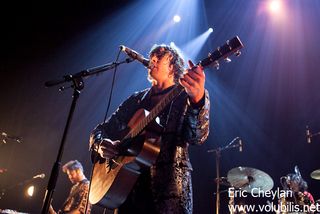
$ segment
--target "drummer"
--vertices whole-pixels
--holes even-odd
[[[308,187],[307,182],[303,179],[299,170],[297,166],[295,166],[295,173],[291,173],[281,178],[281,183],[284,189],[287,190],[291,191],[294,193],[292,198],[294,203],[296,204],[303,205],[310,205],[315,203],[314,199],[310,192],[307,191]]]

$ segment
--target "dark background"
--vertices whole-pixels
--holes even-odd
[[[316,199],[320,198],[320,181],[311,179],[310,173],[319,167],[320,137],[314,137],[311,144],[307,144],[305,133],[307,124],[313,134],[320,131],[320,116],[319,112],[320,100],[320,73],[318,67],[320,46],[319,13],[320,5],[318,1],[285,1],[285,7],[281,14],[286,16],[283,20],[260,9],[269,1],[248,0],[206,1],[200,1],[195,16],[200,17],[197,23],[184,23],[198,28],[196,35],[206,31],[208,27],[213,27],[214,31],[194,60],[198,61],[231,37],[238,34],[245,46],[241,56],[229,64],[222,63],[220,71],[210,68],[206,69],[206,86],[211,96],[211,133],[205,145],[190,148],[193,167],[194,213],[215,213],[215,157],[206,150],[225,145],[238,136],[242,138],[245,147],[241,153],[236,149],[224,151],[221,158],[221,175],[226,176],[229,170],[238,166],[252,167],[263,171],[270,175],[274,182],[274,188],[278,187],[280,177],[294,171],[294,166],[298,165],[304,178],[308,183],[310,191]],[[176,1],[135,1],[121,0],[70,1],[14,1],[1,3],[1,18],[0,109],[0,131],[24,138],[22,143],[9,141],[5,144],[0,141],[0,167],[8,170],[0,175],[0,188],[7,190],[0,201],[0,209],[15,209],[21,212],[40,213],[42,201],[52,166],[55,161],[71,101],[72,90],[58,91],[58,87],[44,88],[44,81],[61,78],[63,75],[75,73],[84,69],[110,62],[115,59],[120,44],[124,44],[137,50],[146,56],[151,46],[155,43],[175,41],[178,45],[186,43],[192,38],[185,37],[184,31],[171,31],[172,37],[165,39],[156,36],[157,28],[162,25],[156,21],[167,15],[163,5],[174,5]],[[68,136],[62,160],[63,164],[72,159],[77,159],[82,162],[89,177],[90,165],[88,149],[88,137],[91,130],[102,121],[106,110],[108,94],[110,90],[112,73],[107,72],[85,80],[85,88],[81,93]],[[123,100],[135,91],[148,87],[145,69],[138,63],[132,63],[118,68],[110,112],[113,112]],[[54,196],[53,206],[59,208],[68,194],[70,184],[65,174],[60,173]],[[34,184],[36,188],[34,198],[25,198],[24,191],[28,184]],[[186,13],[192,13],[194,4],[189,0],[182,4]],[[221,194],[222,213],[227,213],[227,195]],[[16,185],[40,173],[46,173],[45,179],[34,179],[20,185]],[[102,209],[94,207],[92,213],[102,213]],[[258,203],[266,203],[265,198]]]

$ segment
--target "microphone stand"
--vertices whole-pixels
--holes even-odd
[[[54,80],[45,82],[45,87],[50,87],[64,83],[68,82],[72,82],[71,87],[74,89],[72,103],[69,112],[66,124],[64,130],[56,160],[52,168],[49,180],[46,191],[41,213],[43,214],[47,214],[52,201],[52,199],[61,166],[61,161],[63,153],[66,138],[70,125],[76,105],[78,99],[81,91],[84,87],[84,83],[83,78],[86,77],[98,74],[105,71],[112,69],[123,63],[129,63],[133,61],[133,59],[128,58],[123,61],[118,62],[114,62],[91,68],[84,70],[72,75],[67,75],[63,76],[63,79],[58,80]],[[61,91],[65,89],[63,86],[58,89]]]
[[[312,142],[312,138],[316,136],[320,135],[320,131],[315,133],[313,133],[310,131],[308,126],[306,126],[307,134],[306,138],[307,136],[307,142],[310,143]]]
[[[22,143],[22,138],[8,135],[6,132],[2,132],[1,134],[2,138],[2,142],[5,144],[8,142],[5,140],[9,140],[14,141],[18,143]]]
[[[218,147],[217,149],[213,149],[206,151],[209,153],[215,153],[216,161],[216,199],[216,214],[219,214],[220,210],[220,164],[221,152],[228,149],[236,148],[242,145],[238,144],[233,145],[234,142],[237,141],[242,140],[238,137],[235,137],[230,143],[223,147]]]

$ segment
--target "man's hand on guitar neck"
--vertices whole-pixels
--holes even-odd
[[[113,141],[109,139],[105,138],[106,139],[102,139],[98,142],[95,143],[98,143],[98,149],[97,151],[102,158],[110,159],[115,157],[119,155],[119,150],[120,150],[119,146],[120,142],[119,140]]]
[[[205,81],[205,75],[202,67],[198,65],[194,65],[190,60],[188,61],[189,67],[184,74],[182,78],[180,78],[180,84],[185,88],[186,92],[189,96],[190,99],[192,103],[198,103],[204,96],[205,87],[204,89]]]

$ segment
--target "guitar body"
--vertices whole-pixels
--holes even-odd
[[[89,195],[89,199],[90,203],[95,204],[112,209],[117,208],[125,201],[130,192],[143,169],[154,164],[160,151],[160,149],[157,143],[159,137],[146,133],[137,137],[132,141],[130,141],[130,145],[127,150],[128,156],[120,156],[115,159],[116,163],[112,163],[111,167],[108,166],[106,161],[102,161],[95,163],[92,177],[90,194]],[[142,119],[146,117],[146,111],[143,109],[139,109],[131,119],[128,124],[130,130],[136,126]]]

